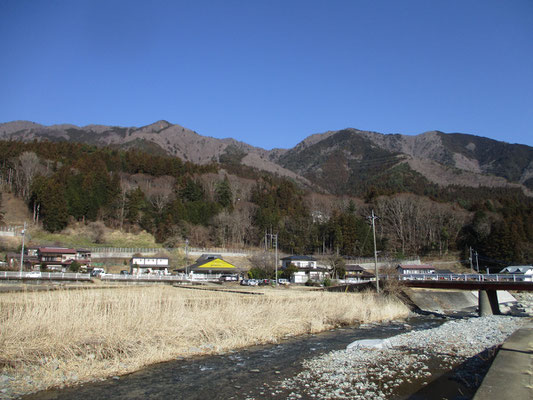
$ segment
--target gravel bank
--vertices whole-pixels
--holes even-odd
[[[332,352],[305,362],[303,371],[296,376],[283,381],[277,389],[277,393],[289,393],[288,399],[314,398],[327,399],[381,399],[400,398],[412,392],[414,384],[420,386],[432,380],[432,375],[437,372],[442,373],[470,359],[469,363],[476,362],[488,364],[485,359],[490,359],[494,349],[523,324],[524,319],[508,316],[492,316],[450,321],[436,328],[422,331],[414,331],[396,336],[379,343],[362,343],[346,350]],[[478,385],[486,371],[480,371],[478,366],[459,368],[454,379],[460,380],[466,385]]]

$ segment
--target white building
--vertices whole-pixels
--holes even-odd
[[[436,272],[434,267],[430,265],[408,265],[404,264],[402,265],[398,265],[397,269],[398,273],[403,275],[410,274],[435,274],[435,271]]]
[[[169,259],[165,257],[133,257],[130,261],[130,265],[131,273],[139,275],[144,274],[148,274],[169,275]]]
[[[291,283],[304,284],[309,280],[319,282],[329,276],[328,270],[326,267],[318,266],[316,259],[310,256],[301,256],[295,255],[293,256],[289,256],[281,259],[282,263],[282,269],[285,269],[292,265],[298,269],[298,271],[293,272],[290,279]]]
[[[514,274],[518,276],[520,276],[521,280],[526,281],[533,281],[533,266],[509,266],[500,271],[501,274]]]

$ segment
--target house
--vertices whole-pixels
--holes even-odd
[[[33,270],[38,263],[39,265],[39,261],[37,253],[38,248],[25,248],[24,255],[24,270]],[[20,265],[21,253],[19,252],[8,252],[6,255],[6,267],[10,269],[19,269]]]
[[[76,259],[79,263],[83,265],[84,264],[89,265],[91,262],[91,251],[87,249],[76,249]]]
[[[67,270],[70,266],[72,262],[76,259],[76,250],[70,248],[48,247],[42,247],[38,249],[38,257],[41,268],[46,269],[53,271],[59,271],[63,272]]]
[[[240,269],[234,265],[222,259],[221,255],[217,254],[202,254],[196,261],[194,264],[173,270],[179,273],[186,274],[189,279],[196,280],[194,279],[203,280],[219,280],[225,277],[238,278],[240,271]]]
[[[285,257],[281,259],[282,263],[282,269],[285,269],[291,264],[299,268],[317,268],[317,260],[310,256],[304,256],[294,255],[292,256]]]
[[[509,266],[500,271],[501,274],[513,274],[517,276],[517,277],[520,276],[520,280],[527,281],[533,281],[533,266]]]
[[[409,265],[405,264],[403,265],[398,265],[396,269],[400,275],[415,274],[433,274],[435,273],[435,269],[433,266],[429,265]]]
[[[148,274],[165,275],[169,275],[169,258],[165,257],[132,257],[130,261],[130,270],[131,274],[137,275]]]
[[[345,264],[345,278],[346,282],[355,282],[372,280],[376,276],[363,268],[359,265],[353,264]]]
[[[291,265],[297,268],[298,271],[292,273],[290,279],[291,283],[301,283],[305,284],[309,280],[317,282],[323,280],[329,276],[328,268],[317,265],[317,260],[310,256],[305,256],[293,255],[281,259],[282,263],[282,270],[286,269]]]
[[[91,258],[91,250],[78,250],[70,248],[54,247],[30,247],[25,249],[24,254],[24,269],[31,270],[42,268],[52,271],[66,272],[74,261],[78,262],[81,270],[86,270],[90,268]],[[7,253],[7,263],[9,268],[20,268],[20,253]]]

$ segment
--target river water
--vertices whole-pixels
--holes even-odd
[[[299,374],[303,360],[334,350],[344,349],[351,342],[362,339],[390,337],[414,329],[425,329],[437,326],[444,322],[443,318],[428,316],[416,316],[405,321],[381,325],[366,324],[356,328],[340,328],[318,334],[288,338],[276,344],[255,346],[242,350],[215,356],[204,356],[191,359],[177,360],[151,366],[137,372],[125,376],[112,378],[101,382],[93,382],[78,386],[62,389],[43,391],[22,398],[27,400],[34,399],[93,399],[203,399],[242,399],[285,398],[290,394],[276,385],[285,378]]]

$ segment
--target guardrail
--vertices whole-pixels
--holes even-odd
[[[91,281],[93,278],[87,273],[70,273],[48,272],[40,272],[36,271],[28,272],[4,271],[0,271],[0,280],[16,280],[37,281],[41,280],[54,281]],[[208,278],[200,277],[189,278],[183,274],[173,275],[164,275],[150,274],[134,275],[112,274],[104,274],[99,277],[104,281],[120,281],[125,282],[130,281],[143,282],[210,282],[219,282],[219,277]]]
[[[217,276],[208,278],[204,277],[197,277],[191,278],[186,276],[185,274],[171,275],[143,274],[139,275],[127,274],[129,275],[119,274],[102,274],[99,278],[103,281],[120,281],[124,282],[131,281],[143,282],[141,281],[150,282],[158,281],[165,282],[219,282],[220,278]]]
[[[95,253],[138,253],[142,254],[147,253],[170,252],[177,250],[184,252],[186,251],[186,247],[167,248],[163,247],[157,248],[133,248],[111,247],[91,247],[87,249]],[[192,252],[215,253],[233,253],[254,254],[258,252],[258,250],[247,249],[227,248],[205,248],[189,247],[187,251]]]
[[[395,280],[437,280],[460,281],[492,282],[518,282],[531,281],[533,280],[533,276],[510,274],[403,274],[401,275],[387,275],[381,276],[379,278]]]
[[[76,273],[43,272],[26,272],[4,271],[0,271],[0,279],[3,280],[64,280],[87,281],[91,280],[90,274]]]
[[[183,281],[184,279],[177,275],[158,275],[154,274],[154,275],[147,274],[139,275],[133,275],[111,274],[104,274],[100,276],[100,280],[106,281],[104,280],[113,281]]]

